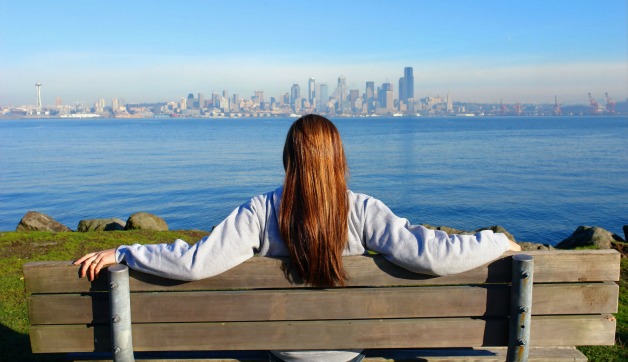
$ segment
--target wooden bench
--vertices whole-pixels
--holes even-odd
[[[348,286],[343,288],[317,289],[288,281],[283,271],[287,264],[278,259],[254,258],[218,276],[193,282],[181,282],[130,271],[130,305],[132,324],[132,344],[136,360],[162,360],[168,358],[183,360],[267,360],[265,350],[366,348],[367,361],[383,361],[389,358],[398,361],[441,361],[476,360],[505,361],[509,339],[509,324],[513,254],[507,254],[500,259],[465,273],[440,278],[411,273],[388,262],[380,256],[345,257],[345,266],[350,276]],[[616,323],[611,313],[617,312],[620,254],[613,250],[528,252],[534,259],[534,268],[529,351],[529,361],[587,361],[574,345],[614,345]],[[77,278],[78,268],[67,262],[35,262],[23,266],[29,310],[31,347],[34,353],[71,353],[76,360],[112,360],[112,339],[109,294],[110,287],[106,271],[94,282]]]

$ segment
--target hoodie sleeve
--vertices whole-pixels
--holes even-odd
[[[128,246],[124,245],[117,248],[116,253],[117,262],[126,264],[133,269],[147,273],[178,280],[196,280],[214,276],[234,267],[252,257],[260,244],[260,220],[258,216],[258,210],[263,204],[257,197],[237,208],[208,235],[193,245],[179,239],[169,244],[160,244],[144,245],[136,244]]]
[[[407,219],[398,217],[383,203],[376,199],[369,197],[363,200],[364,221],[363,236],[367,248],[383,255],[391,262],[414,272],[433,275],[445,275],[458,273],[475,268],[495,259],[508,250],[508,239],[503,233],[494,233],[489,230],[482,231],[472,235],[449,235],[442,231],[428,229],[422,226],[412,226]]]

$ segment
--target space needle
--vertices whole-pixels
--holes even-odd
[[[35,84],[37,88],[37,104],[36,102],[37,111],[38,115],[40,113],[42,109],[41,94],[41,85],[43,85],[39,82],[38,82]]]

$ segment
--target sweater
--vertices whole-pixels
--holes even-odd
[[[191,281],[215,276],[236,266],[255,255],[273,257],[289,255],[286,245],[281,238],[278,225],[278,214],[282,191],[281,187],[273,191],[254,197],[237,208],[205,237],[193,245],[179,239],[169,244],[119,246],[116,250],[116,261],[139,271],[173,279]],[[369,250],[382,255],[391,262],[413,272],[432,275],[448,275],[472,269],[495,259],[508,250],[509,244],[506,235],[487,230],[471,235],[449,235],[442,231],[429,229],[418,225],[411,225],[408,220],[397,216],[381,201],[367,195],[348,191],[349,208],[348,225],[348,239],[343,255],[363,255]],[[359,351],[338,351],[335,356],[332,351],[273,352],[286,361],[312,361],[323,356],[325,361],[346,361],[358,355]]]

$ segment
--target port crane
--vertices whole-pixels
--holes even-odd
[[[606,112],[610,114],[614,114],[615,113],[615,109],[616,103],[613,99],[609,97],[608,92],[605,93],[606,101]]]
[[[593,98],[591,93],[589,91],[588,95],[590,103],[592,113],[594,114],[598,114],[601,113],[601,110],[598,102]]]

